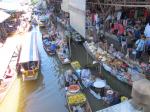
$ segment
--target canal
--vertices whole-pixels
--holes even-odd
[[[18,79],[17,79],[2,105],[1,104],[0,112],[68,112],[66,104],[65,93],[63,79],[63,75],[65,71],[72,67],[69,65],[62,65],[58,59],[56,55],[51,57],[47,55],[43,48],[41,36],[38,36],[38,45],[41,61],[41,72],[39,76],[38,80],[29,82],[22,82],[19,77]],[[74,43],[73,42],[71,46],[72,50],[72,60],[78,60],[81,64],[83,66],[93,61],[91,57],[87,55],[87,54],[85,50],[81,45]],[[119,93],[123,94],[129,97],[131,92],[131,87],[117,80],[113,77],[103,70],[102,69],[105,78],[106,78],[108,84],[115,90],[119,91]],[[98,100],[95,99],[92,95],[87,93],[87,97],[91,105],[92,109],[94,112],[97,110],[107,107],[107,106],[103,104]],[[63,30],[60,28],[58,28],[58,30]]]

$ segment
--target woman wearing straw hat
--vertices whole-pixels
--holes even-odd
[[[70,69],[66,71],[65,76],[65,86],[67,87],[73,84],[77,84],[78,83],[78,79],[76,75],[75,75],[71,69]]]

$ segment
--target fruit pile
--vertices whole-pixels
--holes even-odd
[[[79,91],[80,89],[81,88],[77,85],[70,85],[68,88],[69,91]]]
[[[79,93],[74,95],[68,96],[68,101],[69,105],[77,105],[85,103],[86,99],[85,95],[81,93]]]
[[[80,69],[81,67],[80,63],[77,61],[71,63],[74,69],[77,70],[75,69]]]

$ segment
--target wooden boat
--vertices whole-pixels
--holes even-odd
[[[0,103],[2,103],[2,102],[10,89],[12,86],[14,82],[17,77],[16,66],[18,59],[19,53],[15,51],[14,50],[12,56],[11,53],[13,52],[9,51],[10,56],[5,55],[5,57],[8,61],[4,63],[3,62],[3,66],[0,71],[0,72],[5,74],[2,75],[1,73],[0,78]]]
[[[56,51],[56,52],[58,56],[58,57],[62,64],[70,64],[71,62],[71,60],[70,60],[68,55],[70,55],[66,53],[67,57],[64,57],[63,52],[63,48],[61,48]]]
[[[77,105],[76,106],[74,105],[75,106],[70,105],[68,99],[69,95],[66,94],[67,102],[69,112],[76,112],[74,108],[75,107],[79,109],[79,107],[82,111],[80,112],[92,112],[92,110],[89,103],[87,99],[86,100],[83,104]],[[81,94],[82,94],[82,93],[81,92]]]
[[[80,84],[81,83],[79,83],[75,85],[69,85],[71,86],[67,87],[66,94],[67,104],[69,112],[75,112],[80,110],[82,112],[92,112],[92,110],[88,101],[88,100],[85,95],[80,89],[82,88]],[[72,90],[70,87],[72,86]]]
[[[27,33],[27,34],[24,40],[24,44],[23,42],[21,48],[21,53],[19,58],[19,62],[18,64],[20,67],[20,71],[22,75],[23,81],[32,80],[36,80],[38,76],[39,72],[40,63],[39,54],[37,46],[37,39],[36,41],[37,36],[37,32],[33,32],[34,31]]]
[[[47,35],[44,35],[42,36],[43,46],[48,55],[51,55],[49,56],[54,55],[56,54],[56,50],[54,51],[52,51],[50,50],[51,42],[49,38],[49,37],[48,33]]]

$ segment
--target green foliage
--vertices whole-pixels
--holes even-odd
[[[31,0],[32,5],[36,5],[34,4],[38,3],[38,0]]]

